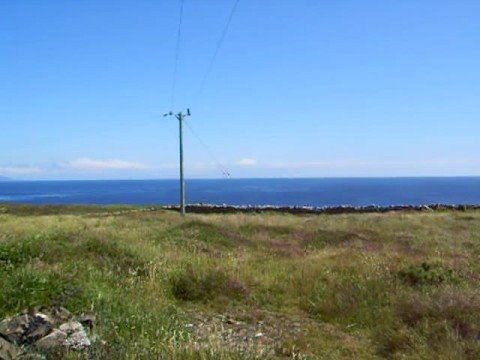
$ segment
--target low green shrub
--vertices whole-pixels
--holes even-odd
[[[442,266],[433,264],[429,264],[424,262],[424,263],[417,265],[413,265],[399,271],[398,270],[398,275],[401,280],[405,283],[412,286],[431,285],[437,285],[446,282],[452,281],[456,279],[455,275],[453,271]]]
[[[404,297],[396,304],[396,312],[402,322],[411,327],[419,326],[422,322],[427,321],[430,325],[434,322],[438,322],[450,325],[460,337],[467,338],[475,338],[480,337],[480,297],[477,293],[469,292],[465,290],[461,291],[457,288],[453,287],[444,289],[439,289],[433,293],[425,294],[414,293]]]
[[[339,230],[332,231],[332,230],[317,229],[315,232],[308,233],[304,233],[302,237],[302,243],[304,247],[311,249],[322,249],[326,247],[333,246],[339,246],[344,245],[356,239],[358,239],[361,235],[357,233]]]
[[[180,300],[189,301],[203,301],[205,302],[217,297],[235,298],[239,299],[248,295],[247,289],[240,282],[228,277],[223,269],[211,269],[205,272],[197,271],[190,267],[185,271],[176,275],[171,278],[171,286],[174,297]]]
[[[43,256],[42,249],[40,245],[40,236],[31,236],[24,239],[4,241],[0,243],[0,266],[12,265],[14,266],[21,265],[26,263],[32,259],[41,257]]]
[[[393,306],[393,313],[395,319],[376,328],[372,335],[372,339],[380,355],[387,358],[397,358],[396,354],[420,354],[425,351],[429,356],[419,356],[419,358],[440,358],[432,354],[441,354],[441,358],[447,358],[478,359],[480,355],[480,345],[477,341],[480,337],[480,298],[477,292],[450,286],[433,289],[433,291],[423,292],[413,291],[402,294]]]
[[[196,220],[192,220],[181,224],[172,229],[168,230],[168,234],[167,237],[173,239],[177,244],[182,245],[186,242],[198,241],[205,244],[215,246],[221,246],[227,248],[233,248],[236,244],[235,239],[230,237],[227,231],[217,225]]]
[[[403,353],[401,354],[415,352],[415,349],[419,347],[421,340],[415,332],[398,324],[393,323],[385,326],[380,326],[374,329],[372,333],[377,352],[383,357],[388,358],[392,358],[394,354]]]
[[[24,309],[36,306],[49,306],[55,304],[63,305],[69,298],[77,296],[79,291],[75,286],[53,272],[43,273],[39,273],[26,269],[19,269],[1,273],[0,286],[2,290],[0,292],[0,316],[17,312]]]
[[[42,233],[32,234],[20,238],[16,238],[0,242],[0,267],[9,265],[10,266],[22,266],[34,260],[39,260],[52,263],[53,262],[57,262],[59,255],[65,255],[65,251],[68,247],[69,243],[69,234],[60,232],[58,233]]]
[[[389,307],[391,298],[392,288],[392,283],[388,277],[384,278],[371,278],[361,273],[357,273],[354,269],[350,269],[338,273],[332,274],[327,278],[318,280],[310,293],[303,302],[304,309],[310,314],[319,318],[324,321],[338,321],[345,324],[356,323],[354,324],[369,327],[375,323],[382,315],[383,311]]]

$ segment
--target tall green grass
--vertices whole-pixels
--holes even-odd
[[[232,318],[247,327],[263,326],[263,332],[272,338],[270,358],[365,359],[383,358],[394,359],[480,359],[480,212],[457,213],[453,212],[298,216],[277,214],[191,215],[184,218],[167,211],[140,212],[138,208],[118,207],[42,207],[5,205],[0,218],[0,317],[12,315],[28,308],[61,305],[76,313],[93,311],[99,318],[95,330],[100,339],[91,351],[97,358],[142,359],[162,358],[205,359],[266,358],[254,349],[246,354],[222,338],[224,329],[207,326],[210,318],[217,316]],[[185,325],[203,322],[207,325],[201,338]],[[85,354],[70,353],[69,358],[81,358]]]

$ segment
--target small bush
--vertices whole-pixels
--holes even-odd
[[[169,236],[173,236],[177,243],[184,244],[186,240],[193,241],[193,240],[210,245],[217,246],[222,246],[228,248],[235,246],[235,241],[229,236],[228,231],[226,231],[217,225],[199,221],[197,220],[193,220],[184,223],[176,227],[173,231],[169,229]]]
[[[419,265],[412,265],[405,269],[401,269],[398,273],[399,278],[405,283],[412,286],[423,285],[437,285],[449,281],[455,280],[454,272],[450,269],[446,269],[443,267],[438,265],[434,265],[426,263],[423,263]]]
[[[344,323],[356,323],[361,324],[367,327],[374,324],[382,314],[383,310],[390,306],[391,281],[387,278],[370,278],[353,270],[339,272],[326,279],[317,281],[311,293],[305,299],[303,306],[308,313],[325,321],[340,321]]]
[[[39,260],[52,263],[53,262],[57,262],[60,255],[64,255],[69,244],[69,235],[64,233],[42,233],[44,232],[30,235],[21,238],[0,242],[0,268],[3,266],[22,266],[34,260]]]
[[[373,330],[373,336],[375,340],[377,348],[377,352],[383,357],[390,358],[397,353],[403,353],[403,354],[415,351],[418,341],[415,333],[401,326],[396,326],[392,324],[388,324],[388,326],[382,326]]]
[[[477,294],[459,290],[455,288],[449,288],[436,291],[435,293],[427,295],[413,294],[402,299],[397,305],[397,314],[403,323],[411,327],[419,327],[426,322],[428,323],[428,328],[433,328],[433,324],[447,324],[454,332],[458,337],[468,339],[476,339],[480,337],[480,298]]]
[[[319,229],[314,232],[310,233],[305,233],[302,237],[302,243],[304,247],[311,249],[322,249],[326,247],[333,246],[339,246],[344,245],[356,239],[361,238],[361,235],[353,232],[350,232],[339,230],[334,231],[330,230]]]
[[[245,297],[248,293],[245,287],[239,282],[228,277],[223,270],[218,269],[212,270],[202,273],[195,271],[190,267],[184,272],[175,276],[171,280],[172,292],[176,299],[187,301],[207,301],[220,296],[224,296],[230,298],[240,298]]]
[[[15,266],[24,264],[32,259],[41,257],[43,255],[39,240],[39,236],[33,236],[20,240],[0,242],[0,266],[11,265]]]
[[[430,311],[431,304],[427,301],[429,300],[420,294],[414,293],[413,294],[405,295],[402,299],[397,302],[396,307],[396,315],[400,318],[402,322],[410,327],[414,327],[423,319],[427,316]]]
[[[395,358],[399,355],[408,357],[408,354],[418,354],[423,351],[427,351],[428,356],[419,356],[419,358],[440,358],[432,354],[442,354],[441,358],[479,359],[480,349],[478,342],[480,335],[480,298],[478,293],[452,287],[435,289],[426,293],[412,292],[404,294],[395,302],[392,313],[394,317],[376,327],[372,334],[377,351],[382,357]]]
[[[0,284],[2,290],[0,293],[0,317],[6,314],[13,313],[26,308],[30,308],[36,306],[49,306],[53,304],[57,304],[62,305],[72,297],[77,297],[80,291],[72,284],[54,273],[48,273],[42,274],[23,269],[19,270],[6,272],[5,274],[0,273],[2,277]]]
[[[273,225],[267,226],[269,225],[251,224],[240,225],[239,230],[246,235],[251,236],[255,235],[257,233],[263,233],[267,234],[271,237],[279,237],[292,235],[292,233],[296,231],[296,229],[288,226],[277,225]]]

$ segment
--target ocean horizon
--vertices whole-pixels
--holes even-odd
[[[395,205],[452,204],[480,204],[480,177],[458,176],[460,177],[366,177],[320,178],[255,178],[233,179],[190,179],[186,181],[187,203],[223,204],[236,205],[315,206],[366,206],[370,205],[387,206]],[[12,180],[0,182],[0,202],[42,204],[123,204],[168,205],[178,203],[179,183],[177,179],[160,179],[154,180]]]

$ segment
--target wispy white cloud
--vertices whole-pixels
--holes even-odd
[[[374,168],[376,169],[409,168],[413,169],[422,168],[451,167],[468,165],[473,166],[480,166],[480,162],[476,160],[456,159],[448,159],[442,160],[434,159],[432,160],[397,161],[372,161],[350,160],[329,161],[285,162],[270,162],[258,164],[263,167],[273,169],[362,169],[360,168],[369,169]]]
[[[37,166],[30,166],[16,165],[13,165],[9,166],[0,166],[0,172],[1,174],[12,175],[20,175],[37,174],[42,172],[41,168]]]
[[[64,167],[79,170],[138,170],[147,169],[147,166],[143,164],[135,162],[117,159],[102,159],[82,158],[77,159],[66,162]]]
[[[241,158],[243,159],[239,160],[237,164],[243,166],[253,166],[257,165],[257,160],[252,158]]]
[[[368,167],[372,165],[378,165],[378,163],[372,163],[361,161],[347,161],[344,160],[340,161],[309,161],[287,162],[272,162],[262,163],[261,165],[266,168],[275,169],[320,169],[343,168],[349,168]]]
[[[308,161],[263,161],[253,158],[239,158],[241,159],[219,164],[215,162],[187,162],[185,166],[187,176],[196,177],[212,177],[221,176],[227,172],[240,177],[283,176],[418,176],[466,175],[480,175],[480,160],[474,158],[450,159],[413,159],[409,161],[365,161],[361,159],[348,159]],[[166,163],[151,165],[117,158],[103,159],[83,157],[72,160],[59,162],[31,164],[0,164],[0,175],[20,179],[49,179],[58,178],[62,179],[79,178],[117,178],[127,176],[131,178],[165,178],[176,177],[178,172],[178,163]]]

